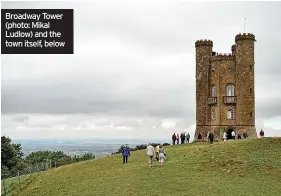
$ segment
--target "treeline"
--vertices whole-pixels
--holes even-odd
[[[19,172],[21,172],[21,174],[25,174],[27,172],[31,172],[43,170],[47,168],[51,168],[72,163],[93,159],[96,157],[91,153],[86,153],[80,156],[74,155],[76,156],[70,156],[61,151],[41,151],[33,152],[23,159],[24,152],[23,154],[21,144],[14,144],[10,138],[2,135],[1,140],[1,179],[6,178],[14,176]],[[36,169],[31,169],[34,168]]]
[[[132,148],[130,148],[131,151],[135,151],[145,149],[147,148],[147,144],[139,144],[141,145],[136,145],[136,147]],[[120,149],[119,147],[117,151],[118,152],[112,153],[112,155],[114,154],[118,154],[122,153],[123,148],[127,145],[121,145]],[[151,144],[154,148],[155,147],[161,144],[159,143],[153,143]],[[171,145],[168,143],[165,143],[161,145],[166,146]]]

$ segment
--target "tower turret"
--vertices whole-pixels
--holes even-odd
[[[197,125],[196,129],[195,138],[200,132],[203,134],[208,131],[208,116],[210,108],[207,107],[207,101],[209,94],[209,78],[212,53],[213,42],[210,40],[199,40],[195,42],[196,52],[196,125]]]
[[[242,129],[246,129],[250,137],[256,137],[255,122],[255,97],[254,74],[254,66],[255,62],[254,55],[254,51],[255,35],[250,33],[239,34],[235,38],[236,46],[236,52],[235,56],[236,60],[236,85],[237,107],[237,123]]]

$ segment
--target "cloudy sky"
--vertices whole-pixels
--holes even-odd
[[[195,130],[195,41],[199,39],[211,39],[214,43],[214,51],[225,53],[230,51],[235,35],[244,31],[244,18],[247,18],[246,31],[254,33],[257,39],[255,51],[256,81],[256,130],[264,129],[267,136],[281,136],[281,57],[280,52],[281,36],[281,2],[215,2],[159,1],[110,1],[100,0],[75,3],[41,2],[2,2],[2,8],[74,8],[75,18],[75,44],[75,55],[1,55],[1,61],[2,103],[1,134],[16,138],[76,137],[111,137],[144,138],[153,137],[170,138],[172,133],[186,130],[193,134]]]

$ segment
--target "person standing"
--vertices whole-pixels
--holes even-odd
[[[225,131],[223,134],[223,141],[226,141],[227,137],[227,133]]]
[[[242,137],[242,134],[240,130],[238,133],[238,139],[239,141]]]
[[[173,145],[175,145],[176,138],[176,134],[174,133],[172,136]]]
[[[206,139],[207,137],[207,144],[211,143],[210,142],[209,137],[210,132],[208,130],[207,134]]]
[[[160,166],[163,166],[165,159],[166,159],[165,154],[166,154],[164,149],[162,145],[160,145],[159,152],[159,162]]]
[[[208,136],[208,138],[210,142],[211,145],[214,141],[214,135],[211,131]]]
[[[151,144],[148,144],[146,151],[147,156],[148,158],[149,168],[153,167],[152,166],[152,160],[154,156],[155,153],[154,148]]]
[[[235,134],[234,129],[231,133],[232,137],[232,139],[236,140],[235,139]]]
[[[190,134],[188,132],[186,136],[187,143],[189,143],[190,138]]]
[[[181,136],[181,144],[184,144],[185,138],[185,134],[183,133],[182,132],[180,138]]]
[[[264,136],[264,132],[261,128],[260,135],[260,137],[263,138]]]
[[[179,135],[178,133],[176,137],[177,143],[178,145],[179,143]]]
[[[249,136],[248,135],[244,130],[243,134],[243,138],[245,139]]]
[[[198,138],[198,142],[201,142],[202,140],[202,134],[200,133],[199,132],[198,136],[197,140]]]
[[[122,149],[123,163],[123,164],[128,163],[128,156],[130,156],[130,150],[128,146],[127,145]]]

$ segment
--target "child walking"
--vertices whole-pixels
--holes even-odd
[[[159,165],[162,166],[163,166],[165,159],[166,159],[165,154],[166,154],[164,149],[162,145],[160,145],[159,152]]]

